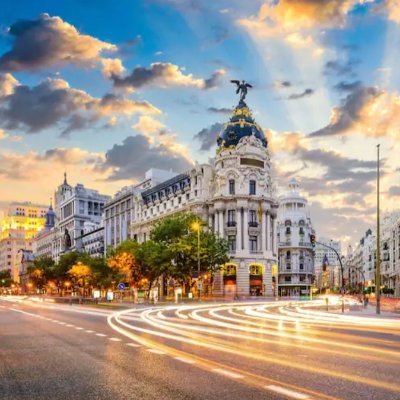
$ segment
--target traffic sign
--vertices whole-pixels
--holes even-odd
[[[120,290],[124,290],[125,288],[125,283],[122,282],[118,284],[117,288]]]

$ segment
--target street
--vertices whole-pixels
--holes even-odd
[[[4,297],[0,301],[0,387],[1,399],[183,399],[400,399],[400,387],[398,376],[400,357],[400,319],[394,314],[385,314],[378,319],[369,311],[347,311],[343,316],[335,306],[326,313],[324,301],[302,302],[276,302],[252,301],[229,303],[197,303],[177,305],[141,306],[131,309],[111,310],[105,307],[73,306]]]

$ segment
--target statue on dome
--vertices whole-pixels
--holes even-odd
[[[241,82],[238,80],[231,80],[231,83],[233,83],[237,85],[237,87],[236,94],[240,94],[240,100],[241,102],[244,101],[248,92],[248,88],[252,88],[252,85],[251,85],[243,80]]]

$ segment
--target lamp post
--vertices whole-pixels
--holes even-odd
[[[197,281],[198,289],[198,298],[200,301],[201,291],[200,272],[200,230],[201,226],[199,222],[197,221],[196,221],[192,223],[192,229],[197,232],[197,267],[198,283]]]
[[[380,288],[381,284],[380,269],[380,143],[377,146],[377,232],[376,255],[376,270],[375,283],[376,305],[376,314],[380,314]]]

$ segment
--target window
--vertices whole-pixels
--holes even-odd
[[[250,244],[250,251],[253,252],[257,251],[257,236],[249,236]]]
[[[182,204],[181,203],[182,200],[180,196],[178,198],[178,204]]]
[[[256,181],[252,180],[250,180],[249,185],[249,194],[251,195],[255,195],[256,193]]]
[[[229,193],[230,195],[234,195],[235,193],[235,180],[231,179],[230,181],[229,179]]]
[[[303,227],[300,227],[299,232],[300,235],[304,235],[304,231]]]
[[[285,276],[285,282],[286,282],[290,283],[291,281],[291,277],[289,276]]]
[[[289,258],[289,260],[291,256],[291,252],[288,250],[286,253],[286,258]]]
[[[299,268],[300,266],[300,270],[303,270],[304,268],[304,264],[302,263],[301,262]]]
[[[235,235],[232,235],[228,236],[229,251],[231,251],[231,252],[236,250],[236,237]]]
[[[228,210],[228,221],[227,225],[230,226],[236,226],[235,215],[235,210]]]
[[[232,264],[229,264],[225,266],[225,275],[236,275],[236,265]]]
[[[250,275],[262,275],[263,271],[263,269],[261,265],[260,265],[252,264],[254,265],[250,265]]]
[[[290,227],[286,227],[286,235],[290,235],[291,233],[291,228]]]

